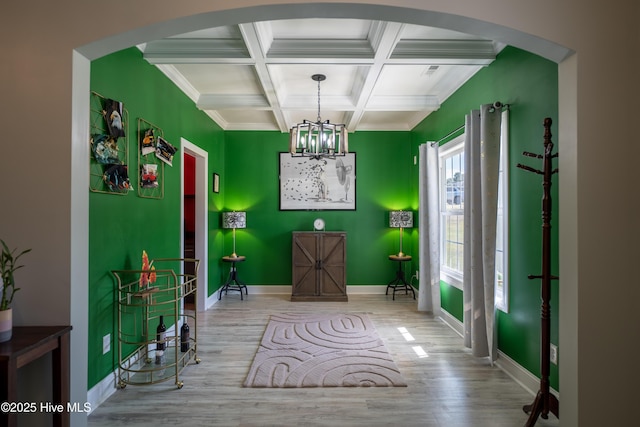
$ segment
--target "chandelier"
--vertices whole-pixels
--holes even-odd
[[[316,121],[303,120],[303,122],[292,127],[290,131],[290,151],[292,156],[300,156],[311,157],[317,159],[324,157],[333,158],[337,156],[344,156],[348,151],[348,132],[344,124],[333,124],[328,120],[322,121],[320,113],[320,82],[325,80],[326,76],[322,74],[315,74],[310,77],[318,83],[318,112]]]

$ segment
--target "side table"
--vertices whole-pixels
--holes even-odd
[[[222,258],[223,262],[231,263],[231,267],[228,280],[222,286],[219,291],[219,301],[221,298],[222,292],[225,292],[225,296],[228,291],[238,291],[240,294],[242,301],[243,299],[243,294],[242,292],[244,288],[245,295],[248,295],[247,285],[238,279],[237,274],[236,263],[240,262],[244,262],[246,258],[245,256],[224,256]]]
[[[392,288],[393,290],[393,300],[395,300],[395,295],[396,291],[400,290],[404,290],[407,295],[410,290],[413,295],[413,299],[415,299],[415,292],[413,288],[410,284],[406,282],[403,267],[403,262],[411,261],[412,257],[407,255],[400,256],[396,255],[389,255],[390,260],[398,262],[398,269],[395,277],[387,286],[385,295],[388,295],[389,289]]]
[[[11,340],[0,343],[0,402],[17,402],[18,394],[17,370],[51,351],[53,396],[52,403],[56,405],[64,405],[64,411],[53,413],[53,426],[70,426],[70,415],[67,409],[70,390],[69,377],[70,373],[69,358],[69,333],[73,327],[69,326],[19,326],[13,328]],[[0,425],[10,427],[17,426],[17,413],[9,412],[0,412]]]

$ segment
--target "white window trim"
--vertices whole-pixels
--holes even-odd
[[[509,128],[508,118],[506,121],[504,113],[501,128],[501,150],[500,167],[502,171],[501,177],[502,183],[503,226],[502,230],[503,240],[503,292],[502,299],[495,299],[495,308],[507,313],[509,312],[509,255],[510,251],[509,242],[509,225],[510,221],[509,214],[509,140],[508,136]]]
[[[442,165],[442,159],[459,153],[464,150],[464,142],[465,137],[464,133],[452,139],[439,148],[439,157],[440,165]],[[446,266],[441,263],[440,268],[440,279],[449,285],[458,289],[463,290],[463,274]],[[439,190],[441,199],[441,203],[446,203],[441,193],[442,188],[440,186]],[[444,182],[444,177],[440,176],[440,182]],[[442,249],[442,236],[441,236],[440,244]],[[442,215],[441,211],[438,215]]]
[[[463,276],[457,272],[448,268],[448,267],[441,265],[440,268],[440,279],[449,285],[460,290],[463,290]]]
[[[509,207],[509,158],[508,154],[509,150],[508,143],[508,123],[503,130],[503,138],[501,146],[501,163],[500,167],[502,171],[501,177],[503,189],[502,190],[503,222],[502,226],[503,244],[503,292],[502,299],[496,299],[496,308],[506,313],[509,312]],[[440,269],[440,279],[451,286],[461,290],[463,289],[463,275],[441,264]],[[441,148],[439,153],[440,159],[447,157],[463,150],[464,133],[448,142]]]

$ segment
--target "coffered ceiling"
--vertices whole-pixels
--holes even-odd
[[[434,111],[457,89],[484,66],[489,65],[504,46],[496,42],[448,30],[391,22],[347,19],[297,19],[259,22],[206,29],[150,42],[139,46],[145,59],[159,68],[207,114],[225,130],[278,130],[287,133],[291,126],[305,119],[315,121],[318,115],[318,85],[310,76],[319,73],[327,76],[320,86],[320,111],[322,120],[346,124],[350,131],[367,130],[409,130]]]

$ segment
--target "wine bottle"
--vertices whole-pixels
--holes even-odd
[[[160,315],[159,325],[157,327],[157,343],[156,350],[160,351],[164,351],[166,347],[166,327],[163,321],[163,317],[164,316]]]
[[[189,351],[190,343],[190,329],[186,321],[187,320],[185,320],[182,325],[180,334],[181,340],[181,352],[185,352]]]

